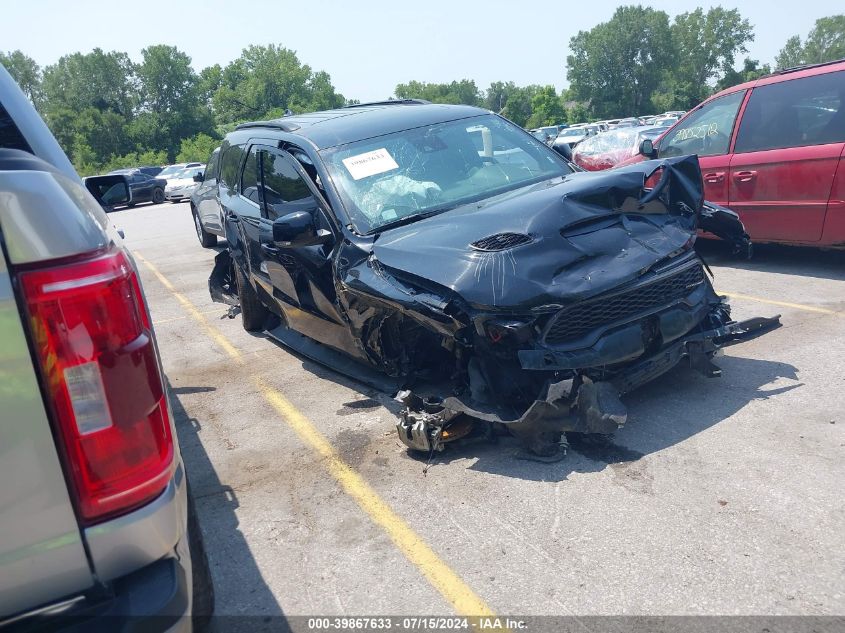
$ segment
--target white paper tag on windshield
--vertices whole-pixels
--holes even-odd
[[[386,172],[394,169],[398,169],[398,165],[389,153],[384,147],[373,151],[346,158],[342,160],[344,165],[354,180],[359,180],[366,177]]]

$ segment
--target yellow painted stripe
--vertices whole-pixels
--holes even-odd
[[[322,433],[280,393],[258,379],[265,398],[287,422],[303,442],[325,459],[327,468],[344,490],[369,515],[371,519],[387,533],[397,547],[421,572],[426,578],[452,605],[456,613],[467,616],[493,616],[492,610],[473,591],[413,530],[369,485],[360,475],[344,462]]]
[[[845,312],[838,311],[819,307],[796,303],[787,302],[772,300],[744,294],[724,292],[718,293],[732,298],[748,300],[761,303],[785,307],[811,312],[836,315],[845,316]]]
[[[167,323],[183,320],[190,318],[192,318],[188,315],[184,315],[186,316],[172,317],[153,321],[153,325],[157,325]],[[218,308],[212,311],[201,311],[202,314],[222,314],[222,308]]]
[[[351,497],[376,525],[383,529],[399,550],[443,596],[453,607],[458,614],[469,617],[495,617],[493,611],[370,486],[362,476],[346,464],[325,436],[292,404],[277,390],[269,385],[261,377],[252,377],[264,398],[280,415],[304,443],[324,459],[328,471],[346,493]],[[153,273],[215,342],[238,363],[243,363],[241,352],[208,323],[203,314],[162,275],[153,264],[135,251],[136,258]]]

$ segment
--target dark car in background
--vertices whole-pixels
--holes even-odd
[[[140,167],[123,168],[114,170],[108,173],[115,174],[131,174],[136,172],[140,172],[153,177],[158,176],[163,171],[164,167],[158,166],[142,166]]]
[[[151,202],[154,204],[159,204],[165,201],[165,188],[167,184],[167,180],[153,177],[139,171],[126,175],[128,182],[131,195],[131,199],[127,206],[132,207],[139,203],[146,202]]]
[[[715,292],[693,247],[697,228],[706,222],[698,161],[690,156],[597,173],[579,172],[552,149],[506,119],[476,107],[404,102],[368,104],[241,125],[221,144],[219,170],[209,163],[206,200],[216,196],[228,248],[217,255],[209,283],[213,299],[240,306],[244,329],[267,333],[300,353],[394,394],[406,405],[396,426],[401,441],[414,450],[429,451],[442,447],[443,431],[460,415],[507,427],[535,455],[554,456],[566,440],[562,432],[611,433],[624,424],[627,414],[619,396],[667,372],[684,359],[711,376],[717,371],[710,360],[720,348],[776,328],[777,318],[732,322],[729,307]],[[645,182],[660,171],[658,185],[646,190]],[[719,216],[740,228],[735,216]]]

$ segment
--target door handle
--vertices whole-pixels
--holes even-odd
[[[711,184],[719,184],[724,182],[725,178],[725,172],[711,172],[704,174],[704,182]]]
[[[276,247],[266,243],[261,245],[261,249],[265,254],[273,256],[277,255],[281,250]]]
[[[734,179],[738,182],[749,182],[753,181],[756,177],[757,173],[756,171],[739,171],[734,174]]]

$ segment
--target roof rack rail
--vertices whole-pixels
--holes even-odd
[[[354,104],[350,104],[342,106],[344,108],[351,108],[375,106],[396,105],[426,105],[431,104],[431,102],[423,99],[413,99],[410,98],[406,99],[394,99]]]
[[[801,65],[797,66],[774,71],[769,76],[776,76],[804,70],[836,64],[845,62],[845,58],[838,59],[819,63]]]
[[[235,129],[237,130],[253,128],[270,128],[277,129],[288,132],[292,132],[298,130],[301,126],[293,122],[282,119],[277,119],[275,120],[257,121],[244,123],[237,125]]]

